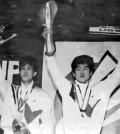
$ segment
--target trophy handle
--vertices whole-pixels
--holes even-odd
[[[39,16],[43,26],[47,26],[46,27],[49,31],[47,34],[46,38],[45,36],[45,40],[46,50],[45,55],[50,56],[51,56],[55,53],[56,49],[55,45],[53,41],[53,35],[52,37],[53,33],[52,28],[55,17],[58,9],[57,5],[55,1],[51,0],[52,1],[48,1],[45,5],[43,5],[39,13]]]
[[[46,44],[46,50],[45,54],[48,56],[51,56],[55,53],[56,49],[55,45],[53,41],[53,35],[52,37],[53,33],[52,28],[53,24],[57,11],[57,3],[56,5],[55,1],[52,0],[52,1],[47,2],[46,5],[46,25],[47,29],[51,30],[50,31],[47,35],[46,40],[47,41]]]

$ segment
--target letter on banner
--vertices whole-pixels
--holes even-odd
[[[8,70],[8,77],[7,78],[10,83],[12,83],[13,78],[13,74],[18,74],[19,72],[19,68],[15,69],[14,67],[16,66],[14,65],[19,66],[19,61],[9,61]]]

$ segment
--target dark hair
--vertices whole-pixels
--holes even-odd
[[[38,66],[37,62],[35,58],[30,56],[22,56],[20,59],[19,66],[19,70],[21,70],[21,68],[27,64],[31,65],[33,68],[34,72],[37,72],[38,70]]]
[[[94,63],[93,58],[87,55],[82,55],[75,57],[71,64],[72,72],[75,72],[75,68],[76,69],[78,64],[85,64],[85,62],[88,66],[90,70],[90,72],[93,72],[94,70]]]

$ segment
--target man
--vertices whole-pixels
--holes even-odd
[[[74,91],[74,88],[72,88],[70,92],[70,96],[74,99],[75,99],[75,91],[78,98],[78,104],[80,108],[82,104],[84,99],[85,93],[88,87],[87,86],[89,83],[90,78],[92,75],[94,71],[94,65],[93,58],[87,55],[80,55],[82,56],[75,57],[71,65],[72,71],[71,82],[77,83],[78,88],[77,89],[79,88],[79,90]],[[61,119],[62,115],[62,99],[60,94],[58,90],[57,91],[55,96],[54,105],[55,108],[54,108],[56,120],[59,121]],[[90,107],[89,104],[85,110],[86,114],[89,116],[91,116],[92,111],[92,107]],[[77,69],[78,71],[80,73],[77,73]],[[78,67],[76,66],[79,65]],[[69,77],[68,79],[70,79]]]
[[[4,130],[4,134],[13,134],[13,132],[19,134],[17,133],[22,134],[23,132],[26,134],[28,133],[33,134],[51,134],[52,130],[51,121],[51,102],[46,92],[38,87],[35,86],[35,84],[34,80],[37,74],[38,70],[38,66],[36,61],[33,57],[27,56],[25,56],[21,58],[19,66],[21,81],[21,82],[20,86],[12,85],[14,84],[11,85],[3,80],[2,75],[1,69],[0,67],[1,81],[4,85],[1,87],[0,92],[1,92],[4,99],[3,102],[3,111],[1,121],[1,126]]]
[[[54,50],[52,53],[51,51],[54,46],[55,45],[50,42],[50,40],[52,40],[52,33],[53,32],[48,29],[45,31],[47,35],[45,39],[48,40],[46,44],[47,48],[49,48],[50,49],[46,49],[46,56],[47,66],[52,78],[54,83],[59,91],[62,97],[63,117],[57,125],[56,130],[56,134],[89,134],[99,134],[101,130],[103,123],[107,106],[109,101],[109,98],[111,93],[119,83],[120,79],[120,59],[116,68],[111,75],[108,76],[105,80],[100,82],[93,85],[91,85],[90,80],[93,70],[91,70],[93,67],[93,58],[86,55],[79,56],[74,59],[72,63],[72,73],[75,80],[72,82],[68,81],[64,76],[59,69],[59,68],[56,63],[54,55]],[[73,93],[73,98],[71,98],[70,93],[71,95],[71,90]],[[81,56],[83,60],[84,59],[86,59],[81,62]],[[92,63],[92,64],[89,64],[89,62]],[[50,36],[51,39],[49,39]]]

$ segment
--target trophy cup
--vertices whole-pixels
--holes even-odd
[[[53,39],[52,35],[53,33],[52,28],[55,16],[56,16],[57,10],[58,9],[57,6],[56,2],[52,0],[53,1],[49,1],[44,5],[43,5],[39,13],[39,17],[41,22],[43,26],[46,26],[46,29],[50,31],[49,32],[46,37],[45,40],[46,48],[46,52],[44,53],[48,56],[52,56],[55,52],[56,50],[54,42],[53,44]]]

